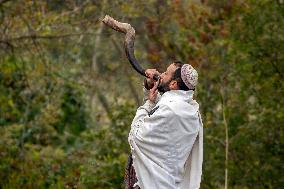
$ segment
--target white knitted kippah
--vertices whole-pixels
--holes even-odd
[[[181,68],[181,77],[186,86],[190,89],[195,89],[196,84],[197,86],[198,78],[198,74],[196,70],[190,65],[188,64],[184,64]]]

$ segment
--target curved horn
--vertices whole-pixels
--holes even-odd
[[[137,72],[146,77],[145,71],[140,65],[136,59],[134,53],[134,47],[135,35],[135,31],[133,27],[129,24],[127,23],[123,23],[119,22],[111,17],[107,15],[106,15],[102,21],[104,24],[119,32],[126,34],[124,44],[125,52],[128,59],[132,66]],[[159,78],[159,76],[155,74],[154,79],[157,81]]]

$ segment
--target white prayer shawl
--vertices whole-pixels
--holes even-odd
[[[200,186],[202,172],[203,150],[203,126],[199,111],[199,106],[197,102],[192,99],[193,95],[193,91],[171,90],[162,95],[156,105],[151,104],[146,98],[146,103],[137,110],[136,115],[132,123],[128,139],[132,153],[133,163],[138,181],[136,184],[142,189],[198,189]]]

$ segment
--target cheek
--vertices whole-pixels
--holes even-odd
[[[170,81],[171,77],[170,77],[167,75],[161,75],[161,82],[166,83],[169,81]]]
[[[172,77],[166,76],[165,76],[163,80],[166,82],[169,82],[171,78]]]

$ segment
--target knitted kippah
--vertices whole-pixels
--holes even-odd
[[[188,64],[184,64],[181,68],[181,77],[186,86],[190,89],[195,89],[196,84],[197,86],[198,78],[198,74],[196,70],[190,65]]]

